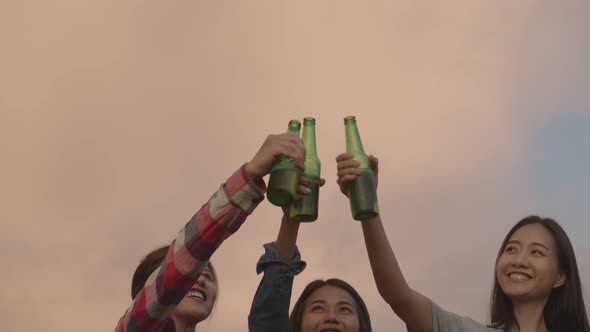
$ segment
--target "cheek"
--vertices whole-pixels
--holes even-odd
[[[496,267],[496,273],[499,274],[503,273],[508,267],[510,265],[510,261],[509,257],[503,255],[497,260]]]
[[[215,303],[217,298],[217,288],[214,286],[213,286],[210,291],[209,293],[212,298],[212,303]]]
[[[301,319],[301,327],[303,332],[313,327],[318,324],[321,320],[320,315],[307,313],[303,313]]]
[[[496,265],[495,270],[495,278],[502,289],[503,289],[505,282],[504,282],[506,277],[505,272],[507,268],[507,264],[505,260],[500,259]]]
[[[540,264],[536,267],[538,272],[539,271],[540,271],[550,279],[557,279],[559,270],[556,264],[553,264],[548,262],[547,264]]]
[[[503,272],[504,267],[501,261],[498,261],[498,262],[495,267],[495,274],[497,279],[501,279],[500,278],[502,274],[502,270]]]
[[[357,332],[360,330],[360,324],[359,317],[355,315],[351,316],[347,316],[346,318],[342,319],[342,321],[346,326],[348,331]]]
[[[211,301],[207,301],[213,303],[215,302],[217,298],[218,290],[217,284],[213,281],[211,281],[207,280],[206,287],[208,295],[211,299]]]

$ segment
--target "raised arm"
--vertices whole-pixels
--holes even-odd
[[[290,260],[294,255],[296,247],[296,243],[300,222],[297,221],[290,218],[290,206],[282,207],[283,215],[280,227],[275,244],[276,248],[283,258]],[[306,178],[302,176],[299,182],[300,184],[298,190],[298,199],[307,194],[311,191],[307,187],[311,184]],[[320,187],[325,184],[325,179],[321,178],[320,181]]]
[[[303,165],[304,149],[300,140],[292,135],[269,135],[252,160],[241,167],[224,183],[181,230],[171,244],[167,255],[161,266],[152,273],[119,322],[115,331],[160,331],[165,325],[170,323],[170,317],[178,304],[194,284],[213,253],[225,239],[238,230],[247,217],[263,199],[266,188],[262,177],[269,173],[272,161],[277,155],[284,154],[294,159],[299,166]]]
[[[264,245],[265,253],[257,264],[257,273],[265,272],[255,294],[248,319],[250,332],[289,332],[289,308],[294,276],[302,272],[306,265],[302,260],[296,244],[300,222],[290,218],[290,207],[282,207],[283,215],[276,241]],[[302,176],[298,190],[298,196],[306,195],[309,191],[306,186],[310,183]],[[320,179],[320,187],[324,184],[326,180]]]
[[[276,241],[264,244],[265,252],[259,260],[256,266],[257,273],[264,272],[253,299],[248,319],[249,332],[289,332],[289,308],[294,276],[302,272],[306,265],[302,260],[296,246],[299,222],[289,219],[289,209],[284,209],[284,214],[280,226]]]
[[[366,247],[374,279],[379,292],[383,299],[389,304],[392,309],[407,325],[412,332],[432,332],[432,304],[430,300],[410,287],[404,277],[387,237],[380,216],[361,222]],[[345,153],[337,156],[338,184],[343,194],[348,197],[347,185],[360,174],[358,167],[360,163],[353,159],[351,154]],[[378,175],[378,159],[370,155],[369,159],[376,178]]]

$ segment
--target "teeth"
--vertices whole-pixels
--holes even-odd
[[[510,273],[509,276],[510,278],[520,280],[529,280],[530,278],[530,277],[524,274],[518,273]]]
[[[190,297],[197,298],[204,301],[205,299],[205,297],[203,293],[198,291],[189,291],[187,295]]]

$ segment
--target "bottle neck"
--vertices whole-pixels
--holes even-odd
[[[291,120],[289,123],[288,128],[288,132],[294,134],[299,137],[300,134],[301,124],[299,121],[295,120]]]
[[[302,135],[302,139],[306,149],[306,159],[312,158],[317,160],[317,150],[316,141],[315,124],[304,124]]]
[[[300,133],[300,128],[295,128],[289,127],[289,128],[288,132],[295,135],[299,137]]]
[[[354,153],[358,153],[365,154],[356,122],[350,122],[345,123],[345,127],[346,145],[347,152]]]

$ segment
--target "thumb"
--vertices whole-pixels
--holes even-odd
[[[369,162],[374,174],[376,187],[378,185],[378,181],[379,179],[378,175],[379,171],[378,166],[378,160],[375,156],[371,155],[369,157]]]
[[[371,167],[373,171],[376,176],[378,175],[378,165],[379,161],[378,158],[372,155],[370,155],[369,158],[369,162]]]

